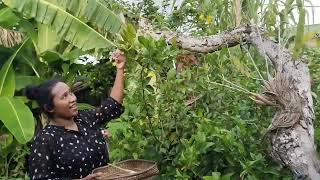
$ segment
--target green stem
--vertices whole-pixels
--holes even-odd
[[[258,68],[251,55],[249,51],[249,50],[244,47],[245,51],[246,50],[249,57],[251,61],[254,66],[254,67],[260,78],[264,81],[264,79],[261,74]]]
[[[8,168],[9,169],[7,161],[7,156],[5,156],[5,166],[4,164],[5,168],[5,177],[8,178],[8,170],[9,172]]]
[[[246,92],[251,93],[250,91],[244,88],[239,85],[236,84],[232,82],[227,80],[223,77],[223,80],[232,85],[233,86],[234,86]]]
[[[232,90],[234,90],[248,94],[251,94],[251,92],[245,91],[241,89],[233,87],[219,83],[215,82],[208,81],[208,83],[214,84],[217,85],[228,88]]]

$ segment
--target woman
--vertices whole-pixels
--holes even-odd
[[[117,51],[112,54],[112,58],[116,61],[117,72],[114,84],[109,97],[102,105],[92,110],[78,112],[76,103],[77,99],[66,84],[57,80],[50,80],[36,87],[27,87],[26,94],[29,99],[35,99],[38,103],[42,111],[47,114],[49,121],[48,125],[37,134],[31,146],[31,153],[29,159],[29,175],[31,179],[76,179],[81,178],[86,180],[97,179],[102,175],[101,173],[91,174],[93,169],[107,164],[109,160],[106,143],[104,140],[100,127],[110,120],[119,117],[123,112],[123,107],[121,104],[123,99],[124,81],[124,71],[126,59],[122,52]]]

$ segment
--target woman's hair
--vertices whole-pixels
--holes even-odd
[[[52,91],[53,87],[59,82],[63,82],[61,80],[55,79],[51,79],[53,80],[48,80],[37,86],[27,86],[26,89],[26,97],[31,100],[36,100],[39,106],[41,111],[45,113],[47,116],[51,118],[53,116],[52,115],[49,111],[53,109],[54,107]]]

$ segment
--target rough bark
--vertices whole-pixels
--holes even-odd
[[[306,60],[304,58],[296,60],[293,59],[292,55],[288,50],[265,38],[261,38],[254,30],[248,37],[247,42],[253,44],[263,55],[267,55],[272,62],[276,70],[276,76],[272,79],[268,81],[270,85],[268,91],[272,91],[277,96],[269,97],[276,101],[279,106],[279,110],[274,117],[270,126],[270,135],[272,146],[272,150],[271,154],[273,158],[282,165],[288,166],[294,173],[297,179],[320,179],[319,161],[316,152],[316,148],[314,142],[314,131],[313,124],[315,117],[314,118],[313,102],[311,94],[311,84],[309,70]]]
[[[246,40],[246,35],[250,32],[253,27],[249,26],[245,27],[240,27],[228,32],[223,32],[217,35],[198,37],[194,37],[173,32],[168,30],[154,31],[151,24],[145,19],[142,19],[139,23],[138,35],[146,36],[150,36],[156,39],[165,38],[168,44],[175,44],[182,49],[194,52],[207,53],[214,52],[221,49],[225,47],[232,47],[238,45]]]
[[[264,92],[263,96],[277,105],[278,109],[272,121],[268,130],[268,136],[271,140],[272,148],[271,155],[280,165],[289,167],[292,171],[297,179],[309,179],[316,180],[320,179],[320,168],[315,146],[314,141],[314,129],[313,124],[315,117],[314,118],[313,102],[311,94],[311,84],[309,71],[307,61],[303,58],[294,61],[292,54],[285,48],[265,37],[261,36],[262,30],[255,26],[249,26],[245,27],[240,27],[228,32],[224,32],[217,35],[198,38],[182,35],[168,31],[162,31],[147,34],[157,38],[164,37],[169,44],[176,43],[180,48],[195,52],[210,53],[218,50],[224,47],[231,47],[243,43],[251,44],[257,48],[263,57],[273,64],[277,74],[264,82]],[[144,36],[144,31],[139,32]]]

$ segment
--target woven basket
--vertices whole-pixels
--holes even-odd
[[[102,167],[101,167],[94,169],[92,173],[102,172],[103,174],[102,180],[151,180],[155,178],[156,178],[159,173],[159,171],[157,167],[156,162],[152,161],[142,160],[126,160],[117,163],[114,165],[109,165]]]

